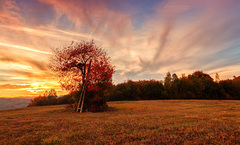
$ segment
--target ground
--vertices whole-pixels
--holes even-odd
[[[0,111],[0,145],[9,144],[240,144],[240,101],[186,100],[160,100],[158,101],[132,101],[108,102],[110,110],[106,112],[94,113],[87,112],[82,114],[74,113],[65,109],[65,105],[48,106],[38,107],[32,107],[12,110]]]

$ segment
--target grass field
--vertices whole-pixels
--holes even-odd
[[[168,100],[164,101],[139,101],[109,102],[110,111],[98,113],[88,113],[79,114],[66,111],[64,105],[43,107],[35,107],[12,110],[0,111],[0,144],[60,144],[240,144],[240,101],[233,101],[181,100]]]

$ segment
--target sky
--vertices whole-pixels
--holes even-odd
[[[217,72],[221,79],[225,79],[240,75],[240,0],[234,0],[126,0],[21,0],[0,0],[0,97],[19,97],[36,96],[51,88],[55,88],[59,96],[68,93],[59,87],[58,80],[49,69],[50,59],[52,53],[52,49],[59,48],[70,45],[72,41],[79,42],[83,40],[87,41],[94,39],[97,45],[101,45],[107,52],[116,71],[113,78],[115,84],[130,80],[146,80],[150,79],[163,80],[167,72],[176,73],[179,77],[183,74],[190,74],[197,70],[201,70],[206,73],[210,74],[213,78]]]

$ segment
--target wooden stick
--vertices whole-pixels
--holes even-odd
[[[82,113],[84,101],[86,89],[86,83],[84,83],[84,89],[83,87],[84,90],[82,98],[81,109],[80,108],[80,113]],[[91,58],[90,62],[87,73],[88,76],[89,73],[92,60]],[[85,78],[87,78],[86,76]],[[85,81],[84,80],[84,82],[85,82]]]

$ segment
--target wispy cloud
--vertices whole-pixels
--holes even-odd
[[[82,0],[77,1],[73,0],[66,1],[64,0],[50,0],[52,1],[44,0],[40,0],[41,2],[46,3],[52,5],[60,16],[65,14],[66,16],[67,14],[68,19],[75,23],[80,29],[82,32],[86,32],[90,34],[91,34],[92,38],[94,36],[99,37],[103,37],[109,41],[107,42],[113,45],[118,42],[116,41],[119,39],[127,37],[129,39],[132,35],[132,31],[133,29],[131,16],[122,13],[117,11],[115,11],[109,7],[107,6],[108,1],[100,0],[99,1],[91,0],[88,1]]]
[[[12,44],[2,43],[0,41],[0,46],[13,47],[13,48],[25,50],[30,51],[37,53],[50,54],[51,54],[51,53],[43,51],[42,51],[32,48],[19,45]]]
[[[152,26],[152,33],[146,32],[148,35],[147,40],[153,43],[155,43],[150,51],[155,51],[155,54],[151,56],[147,59],[143,57],[140,57],[140,64],[145,71],[145,69],[155,71],[159,70],[172,71],[179,71],[179,69],[184,69],[188,68],[189,70],[200,69],[207,70],[206,64],[214,63],[217,66],[214,62],[223,59],[226,61],[230,61],[225,58],[216,56],[218,52],[231,48],[236,46],[232,45],[233,42],[239,40],[240,28],[238,27],[240,24],[240,17],[235,13],[239,8],[239,2],[233,0],[227,1],[223,0],[219,1],[200,1],[184,0],[176,1],[171,0],[167,1],[161,2],[155,7],[156,11],[155,15],[159,15],[158,19],[152,20],[150,17],[150,21],[146,22],[144,26]],[[229,59],[239,59],[230,56]],[[239,53],[239,49],[234,51]],[[204,61],[206,59],[210,60],[208,62]],[[225,63],[226,67],[229,63]],[[209,59],[207,58],[214,58],[215,59]],[[151,45],[149,45],[150,49]]]
[[[5,84],[0,84],[0,90],[5,89],[18,89],[29,88],[32,86],[30,85],[19,85]]]
[[[15,1],[11,0],[1,0],[0,5],[0,22],[10,25],[17,25],[21,24],[20,18],[21,20],[21,15],[19,14],[20,10]]]

